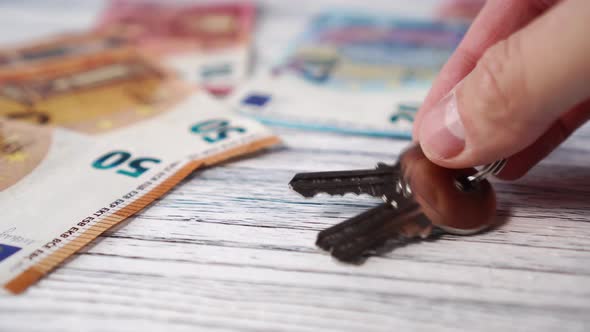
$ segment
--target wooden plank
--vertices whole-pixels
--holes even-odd
[[[101,238],[19,297],[0,297],[0,331],[138,331],[196,331],[278,331],[390,331],[394,330],[435,331],[589,331],[590,324],[590,126],[586,126],[523,179],[510,183],[495,181],[499,202],[499,215],[507,221],[493,231],[470,237],[446,236],[437,241],[408,246],[358,266],[341,265],[313,246],[317,232],[378,202],[374,198],[350,196],[335,198],[323,196],[307,201],[289,190],[287,183],[296,172],[373,166],[377,161],[392,161],[409,142],[403,141],[276,129],[287,143],[269,153],[197,172],[178,187],[136,217],[105,233]],[[270,8],[288,17],[291,12],[278,2],[270,2]],[[15,9],[9,14],[16,18],[19,11]]]
[[[60,325],[59,317],[68,317],[71,326],[98,327],[110,330],[130,330],[135,326],[143,326],[146,330],[167,328],[186,330],[197,327],[209,330],[296,330],[383,331],[395,328],[414,330],[553,330],[584,331],[590,326],[590,217],[587,212],[590,195],[590,169],[582,166],[588,159],[590,146],[583,144],[585,130],[523,179],[514,183],[496,182],[500,201],[500,214],[508,216],[508,221],[496,230],[472,237],[446,236],[437,241],[404,247],[382,257],[371,259],[362,267],[339,264],[313,246],[317,231],[377,203],[374,198],[349,196],[339,198],[323,197],[307,200],[290,191],[286,183],[296,171],[370,166],[376,162],[394,156],[406,142],[380,139],[278,130],[288,146],[266,154],[198,172],[154,205],[120,227],[108,232],[96,243],[20,297],[0,299],[0,326],[14,330],[54,328]],[[557,158],[574,152],[587,157],[573,156],[561,164]]]

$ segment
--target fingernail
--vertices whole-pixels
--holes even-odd
[[[465,136],[463,124],[458,112],[457,106],[456,87],[451,92],[441,99],[425,117],[421,126],[419,134],[421,145],[426,154],[442,159],[449,159],[458,155],[465,148]]]

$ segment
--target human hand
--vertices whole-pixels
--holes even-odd
[[[486,0],[447,0],[442,2],[436,11],[437,16],[447,19],[465,19],[470,20],[476,17],[479,12],[484,5]]]
[[[590,5],[590,0],[489,0],[484,6],[456,51],[441,71],[416,118],[413,135],[419,141],[427,157],[439,165],[451,168],[459,168],[490,163],[498,159],[509,157],[507,165],[499,177],[513,180],[523,175],[567,138],[571,133],[590,118]]]

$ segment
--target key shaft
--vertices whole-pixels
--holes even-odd
[[[292,189],[305,197],[312,197],[323,192],[330,195],[343,195],[348,193],[361,194],[367,194],[376,197],[388,197],[392,195],[395,190],[395,183],[400,173],[400,169],[398,165],[388,165],[380,162],[375,169],[367,169],[339,171],[303,173],[296,174],[290,183]]]
[[[387,202],[321,232],[318,236],[316,244],[321,248],[330,252],[332,256],[343,262],[352,263],[360,263],[369,255],[386,251],[393,248],[405,245],[411,241],[429,236],[433,227],[428,219],[421,213],[419,205],[412,201],[404,206],[397,209]]]

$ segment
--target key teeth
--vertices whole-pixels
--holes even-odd
[[[334,196],[343,196],[349,193],[358,195],[367,194],[368,196],[381,197],[385,194],[389,193],[389,188],[394,181],[397,172],[397,168],[393,166],[380,163],[373,169],[341,171],[301,173],[296,174],[289,183],[290,188],[305,197],[310,198],[322,193]]]
[[[313,198],[321,194],[323,194],[334,197],[344,197],[349,196],[362,197],[366,197],[379,198],[383,201],[392,204],[394,208],[397,203],[391,203],[401,199],[397,196],[401,196],[392,190],[384,191],[386,192],[380,191],[369,192],[357,191],[352,190],[340,193],[336,193],[325,190],[318,189],[312,190],[297,188],[290,186],[290,189],[296,192],[305,198]]]
[[[362,265],[370,256],[371,255],[360,254],[362,255],[344,255],[344,254],[333,251],[332,250],[331,255],[333,257],[340,262],[348,264],[358,265]]]
[[[364,254],[358,255],[355,254],[351,255],[342,250],[339,250],[338,245],[334,245],[327,243],[329,238],[321,238],[321,234],[318,234],[318,237],[316,241],[316,246],[325,251],[330,253],[331,256],[337,260],[344,263],[351,264],[359,265],[363,263],[369,256]]]
[[[342,248],[342,245],[328,246],[318,241],[315,243],[318,247],[330,253],[332,257],[341,262],[349,264],[359,265],[363,264],[366,260],[372,256],[380,256],[390,252],[396,249],[401,248],[413,243],[423,240],[421,237],[414,237],[412,238],[403,236],[402,234],[398,234],[398,236],[394,238],[386,238],[366,248],[359,247],[352,250],[349,248]]]
[[[296,192],[302,196],[306,198],[313,198],[321,194],[325,194],[330,196],[339,197],[345,197],[346,195],[361,196],[365,195],[368,197],[389,197],[392,195],[385,193],[381,193],[381,191],[376,191],[372,193],[364,192],[360,190],[356,191],[352,190],[340,193],[336,193],[321,189],[298,188],[297,183],[296,185],[292,181],[289,185],[290,189]]]
[[[332,193],[325,191],[315,191],[311,192],[303,191],[298,191],[294,189],[292,189],[301,195],[306,198],[313,198],[321,194],[325,194],[334,197],[345,197],[348,195],[355,196],[359,197],[357,196],[375,197],[375,196],[368,193],[351,192],[341,193]]]
[[[379,162],[375,167],[375,169],[379,170],[380,169],[393,169],[398,165],[396,164],[389,164],[381,162]]]
[[[302,196],[306,198],[313,198],[321,194],[326,194],[332,196],[343,196],[346,194],[333,194],[326,191],[310,190],[306,190],[298,189],[291,187],[292,190],[298,193]],[[355,193],[354,193],[352,194],[359,195]]]
[[[332,246],[324,242],[324,241],[321,237],[321,231],[320,234],[318,234],[315,245],[323,250],[330,252],[332,248]]]
[[[321,231],[318,235],[315,245],[328,252],[336,259],[342,262],[352,264],[362,264],[369,256],[382,255],[395,249],[420,241],[434,239],[440,234],[428,219],[420,213],[416,214],[415,204],[403,207],[401,211],[391,207],[387,203],[383,204],[359,215]]]
[[[346,243],[335,246],[331,251],[331,255],[340,261],[347,263],[359,264],[363,262],[371,256],[382,255],[393,250],[407,245],[412,239],[406,237],[399,233],[394,237],[384,238],[367,246],[360,243],[351,245]]]

